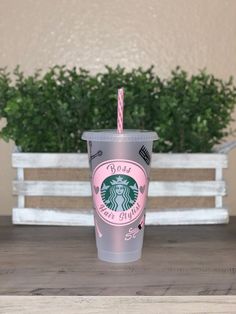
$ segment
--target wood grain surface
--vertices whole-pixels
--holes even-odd
[[[94,229],[90,227],[56,227],[34,226],[12,226],[8,220],[1,218],[0,233],[0,295],[83,296],[87,295],[96,296],[181,296],[192,295],[199,296],[236,295],[236,218],[231,218],[229,225],[200,226],[152,226],[146,227],[143,254],[142,259],[134,263],[126,264],[113,264],[99,261],[96,256],[96,250],[94,236]]]
[[[71,314],[140,314],[181,314],[185,313],[192,314],[217,314],[222,313],[235,314],[236,306],[236,297],[229,296],[225,297],[220,296],[216,297],[160,297],[109,297],[74,296],[60,297],[56,296],[40,297],[13,297],[7,296],[5,297],[0,297],[0,306],[2,314],[50,314],[54,313]]]

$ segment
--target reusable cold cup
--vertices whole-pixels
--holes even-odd
[[[124,130],[121,134],[115,130],[100,130],[83,132],[82,139],[87,140],[89,158],[91,173],[91,182],[94,210],[94,219],[96,234],[96,241],[98,253],[98,258],[105,261],[118,263],[135,261],[141,258],[144,231],[145,213],[145,208],[148,190],[149,176],[153,141],[157,139],[157,135],[155,132],[135,130]]]

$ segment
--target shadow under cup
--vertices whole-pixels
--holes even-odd
[[[145,209],[148,191],[149,176],[153,142],[157,138],[157,134],[151,131],[127,130],[120,134],[115,130],[99,130],[97,131],[87,131],[83,133],[82,139],[87,140],[88,152],[91,175],[91,183],[94,211],[94,220],[96,235],[96,241],[98,253],[98,258],[104,261],[119,263],[130,262],[141,259],[143,241],[145,217]]]

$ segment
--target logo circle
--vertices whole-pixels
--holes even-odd
[[[138,185],[136,181],[132,177],[125,175],[120,174],[118,175],[112,175],[106,178],[103,182],[101,186],[101,196],[104,203],[108,208],[114,211],[126,211],[130,209],[135,203],[137,199],[139,190],[138,189]]]
[[[148,189],[148,180],[146,172],[142,166],[134,161],[121,159],[106,160],[100,164],[93,170],[92,179],[92,190],[94,206],[96,212],[98,216],[107,223],[116,226],[122,226],[130,224],[138,219],[143,215]]]

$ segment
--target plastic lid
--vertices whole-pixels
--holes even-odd
[[[107,129],[105,130],[97,130],[85,131],[82,135],[82,139],[89,141],[97,141],[110,142],[117,141],[117,142],[121,141],[126,142],[153,141],[158,139],[157,133],[156,132],[144,130],[126,129],[121,133],[118,133],[116,129]]]

